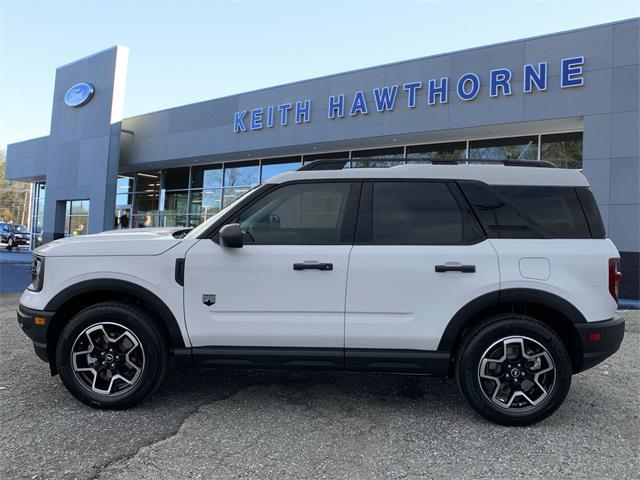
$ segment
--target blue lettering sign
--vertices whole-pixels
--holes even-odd
[[[373,89],[374,97],[376,105],[377,111],[380,112],[393,110],[398,89],[398,85],[393,85],[390,90],[389,87],[384,87],[381,89],[377,88]]]
[[[263,125],[263,118],[262,120],[263,112],[263,108],[258,108],[251,110],[251,130],[253,130],[262,129]]]
[[[270,105],[267,109],[267,127],[271,129],[274,125],[274,107]]]
[[[436,95],[440,96],[439,97],[439,103],[444,104],[448,102],[448,77],[444,77],[440,79],[440,84],[438,87],[436,79],[430,79],[428,86],[428,105],[436,105]]]
[[[581,86],[584,84],[584,78],[581,76],[583,72],[584,56],[577,57],[562,59],[561,64],[561,88],[567,88]]]
[[[356,91],[353,102],[351,107],[350,114],[351,116],[355,116],[359,113],[368,114],[368,110],[365,96],[363,91]]]
[[[533,84],[535,84],[538,91],[547,91],[547,62],[538,63],[538,68],[537,72],[533,65],[527,63],[524,67],[524,85],[523,87],[524,93],[531,93],[533,90]]]
[[[480,80],[478,76],[474,73],[467,73],[460,77],[457,83],[457,94],[460,99],[464,101],[469,101],[474,99],[478,95],[480,88]],[[470,89],[467,88],[467,84],[470,84]]]
[[[297,101],[295,111],[295,123],[310,122],[311,104],[311,100],[305,100],[303,101]]]
[[[281,104],[277,107],[280,112],[281,112],[280,121],[281,126],[286,126],[288,122],[288,111],[292,109],[292,104],[290,103],[283,103],[285,104]]]
[[[337,96],[329,96],[328,105],[328,118],[331,119],[336,118],[336,116],[340,118],[344,117],[345,94],[341,94]]]
[[[244,118],[247,112],[246,111],[242,111],[240,112],[236,112],[234,116],[234,120],[233,129],[235,133],[241,132],[245,132],[247,131],[246,127],[244,123]]]
[[[510,80],[512,75],[510,70],[506,68],[496,69],[490,71],[490,97],[498,97],[498,89],[502,89],[504,95],[511,95],[511,89]]]
[[[407,104],[408,108],[416,108],[416,90],[422,88],[422,84],[421,80],[416,82],[406,83],[403,86],[403,90],[408,91],[408,97]]]

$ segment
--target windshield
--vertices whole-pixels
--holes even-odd
[[[23,225],[16,224],[12,225],[13,232],[26,232],[26,228]]]
[[[197,238],[203,233],[212,225],[225,215],[229,211],[231,207],[236,205],[239,200],[245,200],[252,196],[262,185],[260,185],[250,190],[244,195],[233,202],[224,208],[219,212],[206,220],[194,228],[185,235],[184,238]]]

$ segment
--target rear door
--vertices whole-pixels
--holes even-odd
[[[459,309],[471,300],[485,293],[499,289],[498,255],[485,237],[454,181],[406,181],[374,181],[364,183],[355,244],[350,257],[346,305],[345,330],[346,368],[383,370],[387,368],[430,369],[419,360],[425,351],[435,351],[447,324]]]
[[[187,252],[185,267],[185,310],[189,334],[194,346],[284,347],[333,349],[332,360],[342,366],[344,342],[344,309],[348,259],[352,244],[361,182],[288,183],[277,187],[255,201],[228,223],[239,223],[246,237],[243,248],[227,248],[212,240],[201,240]]]

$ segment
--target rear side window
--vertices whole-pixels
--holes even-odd
[[[606,233],[605,228],[601,217],[600,212],[592,192],[589,187],[578,187],[576,189],[586,217],[593,238],[606,238]]]
[[[577,192],[574,187],[538,186],[489,186],[474,182],[460,182],[461,186],[490,238],[592,238]]]
[[[478,238],[478,234],[473,225],[474,220],[466,209],[460,207],[448,184],[433,182],[375,182],[373,186],[372,198],[371,243],[381,245],[439,245],[470,243]]]

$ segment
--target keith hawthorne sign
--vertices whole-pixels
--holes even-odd
[[[349,118],[376,112],[393,111],[397,104],[396,100],[401,89],[406,93],[406,108],[415,109],[421,103],[431,106],[449,103],[449,85],[463,103],[471,101],[478,97],[481,87],[480,77],[475,73],[469,72],[453,80],[448,77],[430,79],[424,83],[420,80],[374,88],[366,95],[364,90],[357,90],[351,94],[339,93],[329,96],[326,102],[328,119]],[[233,132],[238,133],[311,122],[312,102],[309,98],[275,105],[263,106],[235,112],[233,122]],[[536,64],[524,64],[522,88],[524,94],[547,91],[549,74],[548,61]],[[584,55],[561,59],[559,80],[561,89],[584,86],[583,67],[585,60]],[[489,70],[489,98],[512,95],[511,77],[513,72],[505,67]]]

